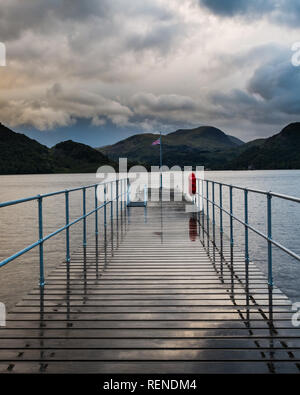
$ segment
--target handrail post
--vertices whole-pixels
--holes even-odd
[[[97,189],[98,185],[95,185],[95,191],[94,189],[95,197],[95,235],[98,235],[98,206]]]
[[[45,283],[44,274],[44,260],[43,239],[43,213],[42,198],[39,194],[38,203],[38,210],[39,230],[39,242],[40,240],[39,247],[39,252],[40,270],[40,286],[44,288]]]
[[[197,180],[197,196],[196,205],[197,209],[198,221],[200,225],[200,186],[199,188],[200,184],[200,180],[198,178]],[[200,232],[200,229],[199,230]]]
[[[104,227],[106,230],[107,224],[107,206],[106,208],[107,204],[107,198],[106,183],[104,186]]]
[[[271,243],[272,237],[272,206],[271,201],[272,203],[272,197],[271,193],[268,193],[267,198],[267,219],[268,239],[268,283],[271,288],[273,285],[272,262],[272,241]]]
[[[249,239],[248,220],[248,191],[246,188],[244,191],[244,211],[245,231],[245,258],[246,272],[246,276],[248,276],[249,258]]]
[[[83,192],[83,224],[83,246],[86,247],[86,189],[84,186],[82,190]]]
[[[69,226],[69,191],[66,191],[65,194],[65,214],[66,226],[68,226],[66,229],[66,262],[69,263],[70,261],[70,240],[69,236],[70,230],[68,224]]]
[[[233,232],[233,188],[231,184],[229,187],[230,206],[230,243],[232,247],[234,243]]]
[[[202,194],[201,193],[202,199],[202,213],[201,218],[202,216],[202,225],[201,223],[202,228],[203,244],[204,242],[204,238],[205,234],[204,236],[205,231],[204,230],[205,222],[204,215],[205,217],[205,212],[204,195],[204,181],[202,178],[201,182]]]
[[[207,214],[207,235],[209,235],[209,182],[210,181],[206,180],[206,195],[207,199],[206,201],[207,211],[206,216]]]
[[[219,187],[219,216],[220,236],[220,267],[222,282],[223,280],[223,190],[222,188],[223,186],[220,182]]]
[[[128,178],[127,181],[127,196],[126,205],[128,206],[130,203],[130,184]]]
[[[215,182],[212,182],[212,203],[213,201],[212,206],[212,216],[213,218],[212,217],[213,229],[213,242],[215,246]]]
[[[111,224],[112,226],[113,218],[113,184],[111,181],[110,186],[110,200],[111,208],[110,212],[111,220]]]
[[[120,190],[121,202],[120,206],[121,204],[121,215],[122,217],[123,207],[123,186],[124,182],[123,181],[125,180],[121,179],[120,182]]]
[[[117,223],[118,225],[119,209],[119,181],[117,178],[116,183],[116,215]]]
[[[220,210],[219,215],[220,213],[220,220],[219,218],[220,224],[220,233],[223,234],[223,196],[222,189],[222,185],[220,182],[219,187],[219,202]]]

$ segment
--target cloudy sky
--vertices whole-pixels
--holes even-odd
[[[173,131],[179,128],[203,125],[213,125],[246,141],[278,132],[287,123],[300,120],[300,67],[292,66],[292,45],[300,41],[300,0],[54,0],[0,0],[0,41],[6,45],[7,65],[0,68],[0,121],[15,130],[23,132],[49,145],[69,138],[96,146],[108,144],[136,133]]]

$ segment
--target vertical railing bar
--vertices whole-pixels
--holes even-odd
[[[106,185],[104,185],[104,226],[106,229],[107,225],[107,207],[105,206],[107,206],[106,202],[107,204],[107,198]]]
[[[231,184],[229,187],[230,209],[230,243],[232,247],[234,243],[233,234],[233,188]]]
[[[121,210],[121,214],[122,216],[123,208],[123,187],[124,181],[122,178],[120,184],[120,189],[121,203],[120,202]]]
[[[94,191],[95,197],[94,195],[95,201],[95,235],[98,235],[98,204],[97,191],[97,187],[99,186],[95,185],[95,189]]]
[[[205,212],[204,195],[204,181],[202,178],[202,228],[203,244],[204,242],[204,228],[205,220],[204,215],[205,217]]]
[[[219,218],[220,224],[220,232],[222,235],[223,231],[223,202],[222,189],[222,185],[220,182],[219,187],[219,204],[220,208],[219,210],[220,220]]]
[[[118,226],[119,210],[119,181],[117,178],[116,183],[116,214],[117,224]]]
[[[223,194],[222,185],[220,182],[219,187],[219,222],[220,228],[220,264],[221,278],[223,282]]]
[[[198,221],[200,225],[200,181],[201,180],[197,179],[197,197],[198,195],[197,203],[198,217]],[[199,230],[200,232],[200,227]]]
[[[268,238],[268,283],[271,288],[273,285],[272,255],[272,242],[271,244],[272,236],[272,206],[271,201],[272,203],[272,197],[271,193],[268,193],[267,198],[267,218]]]
[[[207,210],[206,216],[207,224],[207,232],[209,235],[209,182],[210,181],[206,180],[206,195],[207,199],[206,203],[208,204],[206,204]]]
[[[39,253],[40,273],[40,287],[44,287],[45,283],[44,274],[44,257],[43,240],[42,242],[43,236],[43,211],[42,198],[39,194],[38,203],[38,211],[39,231],[39,241],[40,239],[39,248]]]
[[[110,212],[111,216],[111,224],[112,226],[113,216],[113,182],[110,182],[110,200],[111,214]]]
[[[213,230],[213,242],[215,246],[215,184],[216,183],[212,182],[212,213]]]
[[[246,271],[246,275],[248,274],[249,258],[249,230],[247,224],[248,226],[248,191],[246,188],[244,191],[244,213],[245,231],[245,259]]]
[[[66,229],[66,262],[69,263],[70,261],[70,240],[69,233],[70,235],[70,230],[69,226]],[[65,194],[65,219],[66,225],[69,225],[69,195],[69,191],[66,191]]]
[[[86,189],[84,186],[82,190],[83,192],[83,217],[84,215],[83,222],[83,246],[86,247],[87,240],[86,233]]]

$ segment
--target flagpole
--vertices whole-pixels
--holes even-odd
[[[160,131],[160,187],[162,190],[162,135]]]

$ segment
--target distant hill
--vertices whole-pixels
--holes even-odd
[[[231,169],[300,169],[300,122],[292,123],[287,126],[279,133],[269,138],[260,140],[256,140],[245,145],[245,149],[235,158],[228,163],[227,167]]]
[[[0,174],[40,174],[55,173],[96,172],[99,166],[106,164],[116,166],[114,162],[98,151],[86,145],[77,143],[70,141],[63,142],[50,149],[34,140],[33,140],[22,134],[14,132],[0,123]]]
[[[177,165],[181,166],[188,165],[203,165],[211,167],[219,166],[223,163],[227,153],[222,155],[223,152],[243,145],[242,141],[234,137],[227,135],[219,129],[209,126],[203,126],[193,129],[181,129],[163,136],[163,164],[170,166]],[[159,147],[150,145],[154,141],[160,137],[156,134],[147,133],[132,136],[113,145],[99,148],[99,151],[116,161],[119,157],[126,157],[130,160],[144,164],[159,165]]]
[[[69,141],[62,142],[56,145],[50,149],[50,156],[53,163],[57,172],[74,172],[79,173],[96,172],[98,168],[103,165],[109,165],[115,167],[116,163],[100,152],[84,144],[74,142],[71,140],[67,140]]]
[[[52,172],[52,165],[49,156],[49,152],[48,148],[22,134],[16,133],[5,127],[4,125],[0,124],[0,174],[2,174],[47,173]]]

